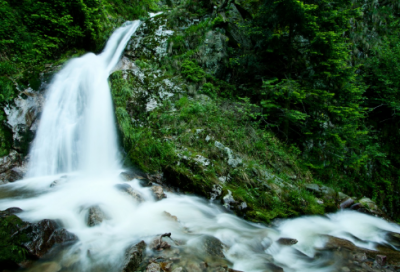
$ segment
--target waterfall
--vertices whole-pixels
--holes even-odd
[[[282,266],[285,271],[338,271],[340,261],[334,253],[325,253],[316,257],[316,253],[327,241],[326,234],[346,239],[361,247],[373,249],[380,244],[389,244],[385,237],[388,231],[400,233],[400,226],[367,215],[351,211],[344,211],[322,217],[314,216],[283,220],[274,227],[248,222],[229,213],[222,207],[197,197],[166,192],[167,198],[156,201],[149,187],[142,187],[137,178],[124,183],[119,176],[121,169],[111,95],[107,79],[116,66],[129,39],[141,23],[137,21],[127,24],[116,30],[109,40],[103,52],[98,55],[90,53],[68,62],[54,78],[47,92],[45,106],[30,154],[29,170],[26,179],[2,187],[18,192],[17,196],[0,200],[0,210],[13,206],[22,208],[24,212],[18,215],[26,221],[37,221],[45,218],[57,220],[69,231],[77,235],[79,241],[63,251],[54,259],[67,271],[121,271],[125,249],[143,239],[148,245],[156,236],[169,231],[176,242],[174,249],[187,267],[204,262],[204,253],[202,237],[211,236],[219,239],[224,245],[224,254],[231,268],[248,272],[274,271],[267,264]],[[95,206],[104,212],[104,220],[95,226],[87,225],[88,209]],[[119,184],[130,188],[142,196],[143,201],[136,201],[132,196],[118,189]],[[277,240],[284,237],[296,239],[299,243],[289,246],[280,245]],[[68,269],[72,262],[74,269]]]
[[[119,165],[117,142],[111,95],[107,79],[112,70],[116,66],[125,47],[131,36],[140,25],[140,20],[127,24],[113,33],[102,53],[98,55],[91,53],[69,61],[63,69],[56,75],[47,92],[46,102],[40,122],[39,128],[30,153],[30,162],[27,177],[33,177],[53,175],[62,173],[83,172],[92,175],[102,175],[113,172]]]

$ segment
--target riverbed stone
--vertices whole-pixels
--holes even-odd
[[[139,203],[144,202],[144,199],[142,195],[131,187],[129,184],[123,183],[125,184],[117,184],[116,187],[119,190],[128,194]]]
[[[126,254],[126,260],[122,270],[122,272],[132,272],[136,271],[140,264],[143,260],[145,256],[146,243],[143,241],[140,242],[127,249]]]
[[[160,264],[156,263],[150,263],[147,267],[146,272],[161,272],[161,268]]]
[[[155,198],[157,199],[155,200],[161,200],[167,197],[164,192],[163,188],[159,185],[155,185],[151,187],[151,189]]]
[[[212,236],[206,235],[205,234],[202,238],[202,250],[207,254],[212,257],[216,257],[225,258],[223,251],[223,246],[222,242],[218,239]]]
[[[92,227],[101,224],[106,217],[105,213],[104,213],[98,205],[93,206],[89,207],[88,212],[87,223],[89,227]]]
[[[24,245],[33,256],[41,257],[49,251],[54,245],[77,241],[79,239],[75,235],[62,228],[59,228],[56,222],[52,220],[46,219],[33,224],[29,224],[27,228],[24,230],[29,238],[28,242],[24,243]]]
[[[293,245],[298,243],[298,240],[291,238],[281,238],[277,240],[277,243],[281,245]]]
[[[351,207],[351,205],[353,205],[355,201],[351,198],[349,198],[340,203],[340,207],[341,209],[345,209]]]
[[[62,269],[61,265],[56,262],[46,262],[39,265],[34,267],[34,268],[29,271],[33,272],[57,272],[61,270]]]

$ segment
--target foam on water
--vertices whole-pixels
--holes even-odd
[[[38,131],[30,155],[29,170],[26,179],[1,187],[5,189],[31,193],[0,201],[0,210],[15,206],[23,209],[22,218],[29,221],[37,221],[45,218],[59,220],[66,229],[79,237],[79,241],[63,255],[65,259],[78,254],[80,259],[80,269],[85,272],[98,265],[108,267],[106,271],[118,270],[127,247],[141,240],[148,242],[161,233],[171,232],[174,239],[182,241],[189,249],[198,247],[199,235],[211,235],[221,240],[225,246],[225,254],[234,269],[245,271],[266,271],[266,263],[274,262],[288,271],[331,271],[333,266],[326,266],[326,260],[333,256],[312,260],[317,248],[321,248],[326,241],[325,234],[345,238],[362,247],[373,249],[377,243],[385,243],[386,231],[400,232],[400,228],[381,219],[350,211],[344,211],[324,217],[304,217],[282,221],[279,226],[272,228],[248,222],[224,211],[221,207],[198,197],[167,193],[167,198],[157,202],[148,188],[142,187],[137,179],[128,183],[146,199],[142,204],[134,201],[131,196],[116,189],[115,185],[122,182],[119,176],[121,169],[111,95],[107,79],[117,64],[130,37],[141,24],[137,21],[127,24],[115,31],[101,55],[88,54],[70,61],[55,77],[48,90],[45,106]],[[106,213],[106,220],[98,226],[88,227],[86,223],[87,207],[97,205]],[[297,239],[298,243],[289,247],[275,243],[281,236]],[[177,222],[165,216],[165,211],[177,217]],[[61,180],[57,186],[49,187],[54,180]]]

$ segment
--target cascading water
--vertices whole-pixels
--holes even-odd
[[[117,144],[111,97],[107,79],[112,70],[118,62],[127,42],[139,26],[141,22],[137,21],[124,27],[119,28],[111,37],[105,49],[100,55],[88,54],[80,58],[71,60],[55,77],[48,91],[48,95],[38,131],[30,154],[31,160],[27,176],[32,177],[52,175],[77,171],[85,171],[91,175],[98,174],[110,173],[119,166],[117,151]]]
[[[243,271],[269,271],[267,263],[274,263],[289,271],[334,271],[337,267],[337,260],[330,254],[314,258],[317,249],[322,247],[326,241],[325,234],[347,239],[361,247],[372,249],[378,244],[386,244],[385,235],[388,231],[400,233],[400,227],[380,219],[354,212],[345,211],[323,217],[305,217],[283,221],[275,229],[245,221],[225,212],[221,207],[196,197],[167,193],[167,198],[156,202],[149,189],[141,187],[138,180],[127,182],[146,200],[141,203],[133,200],[131,196],[116,189],[115,185],[123,182],[119,179],[120,165],[111,97],[107,79],[117,63],[130,37],[141,24],[136,21],[117,29],[100,55],[89,54],[70,61],[55,77],[47,93],[47,99],[36,138],[31,149],[29,170],[26,179],[7,185],[8,189],[23,191],[25,196],[0,200],[0,210],[13,206],[21,207],[24,211],[20,216],[25,220],[34,221],[46,218],[59,220],[67,230],[77,235],[80,241],[63,252],[61,259],[57,259],[66,271],[120,271],[125,249],[141,240],[149,243],[157,235],[168,232],[180,244],[176,246],[181,252],[181,258],[186,258],[187,271],[201,271],[190,267],[190,262],[198,263],[202,261],[201,237],[205,235],[217,237],[225,246],[224,253],[232,268]],[[105,215],[104,222],[90,228],[87,224],[87,208],[94,205],[101,208]],[[275,242],[282,237],[298,239],[297,245],[283,246]],[[176,221],[167,216],[165,211],[177,217]],[[49,187],[55,180],[59,181],[56,186]],[[66,265],[75,260],[73,268]]]

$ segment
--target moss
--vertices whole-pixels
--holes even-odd
[[[24,234],[21,230],[26,223],[16,216],[14,215],[6,215],[2,212],[0,212],[0,262],[10,261],[16,263],[20,263],[26,259],[27,251],[23,244],[29,240],[26,234]]]

